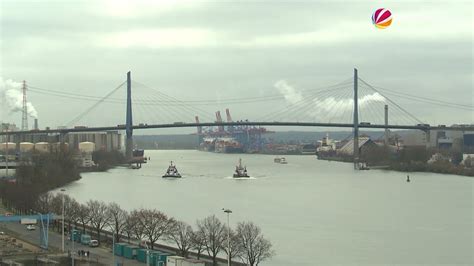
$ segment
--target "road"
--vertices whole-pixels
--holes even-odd
[[[112,253],[110,249],[99,247],[93,248],[75,242],[73,247],[73,241],[67,240],[67,235],[65,238],[65,252],[74,251],[76,259],[78,256],[77,250],[90,251],[90,257],[89,258],[91,262],[98,262],[103,264],[110,265],[113,263]],[[40,240],[40,234],[39,225],[36,226],[36,230],[27,230],[25,225],[13,222],[8,223],[4,222],[0,222],[0,231],[4,231],[6,233],[36,246],[39,246]],[[49,239],[49,250],[53,252],[60,252],[62,244],[61,234],[54,232],[50,230],[48,235]],[[122,263],[122,265],[131,266],[139,265],[143,266],[146,264],[116,256],[116,262]],[[0,216],[7,212],[0,206]]]

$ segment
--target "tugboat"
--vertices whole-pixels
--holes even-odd
[[[164,178],[169,178],[167,177],[174,178],[181,178],[181,176],[178,171],[178,170],[174,164],[173,165],[173,161],[171,161],[169,166],[165,174],[165,175],[161,176]]]
[[[241,163],[241,159],[239,157],[239,163],[236,167],[235,172],[233,175],[234,178],[247,178],[250,176],[247,174],[247,170],[245,166],[244,168]]]

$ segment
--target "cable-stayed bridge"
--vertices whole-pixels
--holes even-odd
[[[359,77],[355,68],[354,76],[334,85],[313,89],[298,91],[282,80],[275,84],[280,93],[249,97],[219,99],[183,100],[166,94],[160,90],[131,79],[131,72],[127,73],[127,79],[105,95],[101,97],[84,94],[45,89],[30,85],[28,87],[29,92],[72,101],[88,102],[89,107],[75,116],[70,121],[64,122],[66,126],[60,128],[28,131],[0,132],[0,135],[14,135],[48,133],[58,133],[63,135],[72,132],[83,132],[125,130],[127,135],[126,154],[130,157],[133,144],[133,130],[165,128],[177,128],[194,127],[200,129],[205,127],[244,126],[283,126],[353,128],[354,140],[354,147],[358,146],[359,128],[374,129],[415,129],[427,132],[438,129],[446,130],[469,131],[474,130],[474,126],[470,125],[457,126],[429,125],[391,99],[398,98],[415,101],[420,105],[458,109],[462,112],[474,110],[474,106],[432,99],[417,95],[403,93],[373,86]],[[220,113],[216,113],[216,118],[209,114],[209,109],[220,105],[238,106],[241,116],[253,119],[232,121],[229,114],[226,122],[220,118]],[[249,110],[253,109],[253,115]],[[359,154],[353,154],[357,158]],[[125,108],[125,115],[122,115]]]

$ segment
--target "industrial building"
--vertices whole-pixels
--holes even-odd
[[[364,152],[364,151],[371,148],[371,147],[375,147],[378,145],[374,142],[368,137],[361,136],[358,141],[359,147],[359,154],[365,153]],[[339,149],[337,151],[338,154],[346,156],[353,156],[354,152],[354,139],[351,139],[343,146]]]
[[[427,133],[419,130],[414,130],[412,131],[407,131],[400,134],[404,146],[424,146],[428,148],[447,149],[456,149],[472,151],[474,150],[474,132],[468,131],[431,130]],[[453,127],[463,127],[467,125],[453,125]]]
[[[69,144],[69,147],[74,150],[80,150],[79,144],[83,142],[90,142],[95,144],[94,151],[98,150],[111,151],[122,150],[122,134],[118,131],[105,131],[103,132],[72,132],[65,135],[65,142]]]

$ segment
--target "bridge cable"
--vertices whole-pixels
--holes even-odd
[[[314,105],[314,100],[317,95],[321,96],[334,91],[344,89],[346,88],[340,85],[339,84],[340,87],[322,90],[315,92],[303,97],[303,99],[289,105],[284,109],[279,109],[278,111],[267,114],[258,119],[258,120],[262,121],[269,120],[269,118],[272,118],[279,117],[283,114],[290,112],[288,111],[293,111],[304,108],[309,105]]]
[[[93,105],[83,112],[67,123],[66,125],[70,126],[75,123],[77,122],[94,109],[106,99],[111,95],[114,93],[123,86],[126,82],[125,80],[124,82],[108,93],[104,96],[98,101]]]
[[[376,92],[377,92],[384,97],[390,102],[399,108],[408,115],[414,119],[421,124],[423,124],[423,122],[410,113],[399,105],[386,96],[378,90],[376,89],[372,86],[363,80],[364,79],[359,78],[359,80]]]

